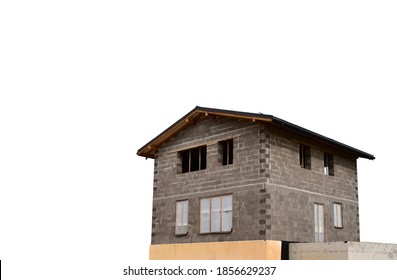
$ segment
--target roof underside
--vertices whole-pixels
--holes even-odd
[[[358,157],[365,158],[372,160],[376,158],[371,154],[362,151],[334,140],[286,121],[271,115],[267,115],[260,113],[251,113],[218,109],[201,107],[198,106],[184,116],[137,151],[137,155],[149,158],[154,158],[156,150],[160,147],[160,145],[176,135],[179,132],[189,125],[194,124],[197,118],[203,115],[208,116],[210,115],[215,116],[219,116],[230,117],[238,119],[246,119],[255,122],[262,122],[271,124],[294,133],[342,150]]]

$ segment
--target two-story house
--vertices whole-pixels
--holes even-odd
[[[270,115],[196,107],[137,151],[138,156],[154,159],[152,236],[150,259],[265,259],[280,258],[282,243],[294,242],[359,241],[360,236],[357,173],[357,157],[374,160],[375,156]]]

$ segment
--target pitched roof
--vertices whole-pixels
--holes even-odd
[[[347,145],[309,130],[274,116],[260,113],[251,113],[203,107],[196,106],[196,107],[161,133],[138,150],[137,155],[149,158],[154,158],[155,152],[161,144],[165,142],[182,130],[194,122],[200,115],[212,115],[230,117],[240,119],[247,119],[253,121],[268,123],[294,133],[340,149],[361,158],[376,159],[373,155]]]

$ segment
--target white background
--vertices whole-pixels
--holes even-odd
[[[123,267],[147,260],[150,241],[153,162],[137,156],[136,151],[197,105],[225,109],[271,114],[375,155],[377,160],[358,159],[361,241],[397,243],[395,166],[397,155],[394,123],[397,117],[394,98],[397,88],[397,6],[394,1],[216,1],[117,1],[70,0],[66,1],[6,1],[0,1],[0,258],[3,262],[3,278],[9,279],[114,279],[120,276]]]

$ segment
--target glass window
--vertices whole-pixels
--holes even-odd
[[[181,201],[177,201],[176,204],[176,228],[175,233],[176,235],[180,235],[187,234],[188,232],[188,200],[185,200]]]
[[[208,198],[204,198],[200,200],[200,233],[210,233],[231,232],[232,228],[232,195],[222,195]]]
[[[338,228],[342,228],[343,227],[342,218],[342,204],[338,203],[334,203],[333,205],[334,211],[334,227]]]
[[[210,231],[210,207],[211,203],[210,198],[204,198],[200,200],[200,233],[209,233]]]
[[[221,230],[221,197],[219,196],[217,197],[212,197],[211,200],[211,232],[220,232]]]
[[[324,220],[324,205],[315,203],[314,206],[314,223],[315,227],[314,231],[315,235],[315,242],[323,242],[325,241],[325,237]]]
[[[232,195],[225,195],[227,196],[223,196],[223,209],[222,216],[222,229],[223,231],[230,232],[232,229]]]

